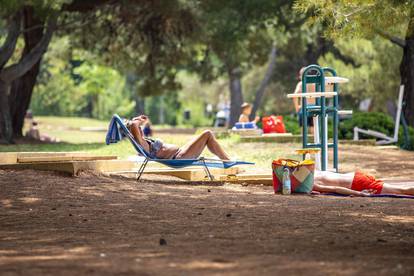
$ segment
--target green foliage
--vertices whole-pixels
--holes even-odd
[[[102,119],[109,119],[114,113],[125,114],[130,114],[134,106],[134,105],[131,101],[129,95],[124,91],[125,79],[116,70],[103,66],[96,65],[85,62],[74,71],[81,76],[82,80],[78,87],[87,97],[86,98],[91,107],[91,114],[93,118]]]
[[[76,88],[72,78],[68,75],[62,74],[56,74],[54,77],[50,78],[43,82],[38,83],[34,91],[31,103],[31,108],[36,115],[49,115],[51,114],[65,116],[74,116],[80,114],[82,110],[87,103],[82,92]]]
[[[310,23],[321,23],[328,27],[326,34],[332,38],[336,38],[345,36],[350,37],[371,37],[379,32],[387,32],[397,34],[402,34],[405,26],[412,14],[414,7],[414,1],[378,0],[374,1],[348,0],[339,1],[333,0],[296,0],[295,10],[312,15]]]
[[[110,66],[124,74],[133,74],[137,76],[137,90],[142,96],[159,95],[170,91],[177,90],[181,86],[174,80],[177,72],[187,60],[193,58],[184,46],[191,45],[190,39],[194,34],[197,23],[194,19],[194,12],[190,4],[195,4],[195,1],[187,1],[173,0],[169,1],[157,0],[155,1],[143,1],[138,4],[134,1],[115,1],[109,6],[89,15],[89,24],[72,30],[70,34],[73,38],[73,45],[78,48],[86,49],[93,55],[96,62]],[[73,19],[82,20],[82,15],[72,15]]]
[[[210,81],[228,73],[228,71],[235,68],[239,68],[245,71],[251,68],[253,64],[263,65],[267,60],[269,51],[276,37],[277,29],[277,17],[280,13],[282,6],[289,4],[282,1],[270,1],[266,0],[256,1],[239,1],[235,0],[227,1],[211,0],[209,1],[200,1],[198,16],[199,22],[203,22],[199,38],[200,44],[196,44],[192,49],[193,55],[197,57],[190,65],[193,70],[198,73],[202,80],[206,81]]]
[[[324,66],[328,66],[336,69],[337,73],[350,79],[349,83],[341,85],[340,95],[351,96],[357,102],[366,98],[373,98],[374,109],[378,111],[385,111],[386,101],[390,99],[394,101],[398,97],[399,79],[399,63],[401,59],[402,49],[396,47],[387,41],[377,37],[371,40],[363,39],[336,39],[335,46],[345,55],[352,58],[358,63],[358,67],[346,63],[336,58],[330,53],[320,58],[319,63]],[[352,107],[348,102],[349,107],[354,108],[356,103]],[[340,103],[343,107],[343,102]]]
[[[113,113],[126,114],[130,114],[134,107],[134,103],[130,100],[130,96],[125,89],[125,81],[123,76],[114,69],[98,65],[85,61],[81,66],[74,68],[67,60],[72,58],[69,49],[68,37],[63,37],[53,42],[42,64],[40,76],[32,97],[31,107],[36,115],[42,115],[76,116],[83,115],[100,119],[108,119]]]
[[[398,145],[402,148],[406,150],[409,150],[414,151],[414,128],[412,127],[408,127],[408,140],[410,141],[406,141],[405,138],[404,130],[402,129],[400,129],[399,134],[399,140]]]
[[[42,65],[37,84],[35,87],[31,103],[31,109],[38,115],[49,115],[51,114],[63,116],[70,116],[79,115],[82,109],[87,103],[84,99],[85,95],[83,91],[78,88],[72,78],[70,73],[71,69],[65,59],[69,59],[69,54],[67,50],[68,46],[68,38],[57,39],[54,43],[51,44],[48,52],[45,56]]]
[[[301,134],[301,129],[299,125],[298,118],[295,116],[284,116],[283,119],[283,121],[285,125],[286,130],[288,133],[297,134]]]
[[[353,139],[353,128],[357,126],[363,129],[369,129],[383,133],[386,135],[393,135],[394,127],[394,120],[389,116],[383,113],[377,112],[357,112],[352,115],[352,119],[346,120],[340,123],[339,138],[342,139]],[[361,138],[368,138],[372,139],[372,136],[361,135]]]
[[[33,7],[35,12],[37,16],[41,17],[45,17],[61,9],[62,5],[72,2],[72,0],[0,0],[0,16],[5,18],[9,17],[20,9],[25,6],[29,6]]]
[[[358,127],[364,129],[368,129],[376,131],[383,133],[388,136],[393,137],[394,133],[395,124],[394,123],[395,120],[391,117],[383,113],[377,112],[358,112],[353,114],[352,118],[344,121],[340,123],[340,127],[338,135],[340,139],[353,139],[353,128],[357,126]],[[410,143],[409,145],[405,145],[404,130],[402,124],[399,130],[399,139],[398,146],[405,146],[405,149],[410,150],[414,150],[414,129],[411,127],[408,128]],[[374,137],[360,134],[360,138],[372,139]]]
[[[154,96],[147,99],[146,102],[145,110],[147,114],[150,118],[152,123],[157,124],[162,124],[177,125],[180,107],[180,103],[178,101],[178,96],[177,92],[173,91],[166,94],[162,96]],[[160,118],[163,117],[163,119]]]

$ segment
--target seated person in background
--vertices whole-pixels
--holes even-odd
[[[371,194],[395,194],[414,195],[414,185],[408,186],[402,183],[388,184],[376,179],[372,176],[357,170],[355,173],[351,173],[343,174],[326,171],[315,171],[313,191],[331,193],[336,193],[345,195],[362,196],[367,196]]]
[[[239,122],[242,123],[246,123],[250,122],[250,119],[249,118],[252,112],[252,105],[246,102],[241,105],[241,114],[239,118]],[[257,123],[260,119],[259,115],[258,117],[257,115],[253,121],[251,121],[253,123]]]
[[[162,140],[146,138],[143,133],[141,126],[145,125],[148,121],[148,117],[144,115],[141,115],[125,122],[126,125],[137,142],[143,147],[145,151],[149,153],[152,157],[162,159],[194,159],[198,158],[206,147],[215,155],[222,160],[230,160],[229,155],[224,151],[211,131],[207,130],[188,142],[188,143],[181,147],[175,145],[163,143]]]
[[[28,137],[32,139],[39,140],[40,140],[40,133],[37,125],[39,124],[35,121],[31,120],[30,128],[29,129],[26,133],[26,137]]]
[[[36,140],[39,140],[43,142],[53,142],[51,143],[58,142],[58,140],[57,139],[49,136],[50,135],[44,134],[40,134],[40,132],[38,128],[38,124],[36,121],[32,120],[30,128],[26,133],[26,137]]]

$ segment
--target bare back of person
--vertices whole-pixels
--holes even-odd
[[[372,176],[362,173],[359,171],[345,174],[341,174],[327,171],[315,171],[315,178],[313,190],[320,192],[328,192],[358,196],[366,196],[372,194],[397,194],[414,195],[414,185],[408,185],[405,183],[396,183],[390,184],[376,179]]]

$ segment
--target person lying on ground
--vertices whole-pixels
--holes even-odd
[[[393,194],[414,195],[414,185],[408,186],[403,183],[397,183],[389,184],[377,179],[374,177],[357,170],[355,173],[349,173],[343,174],[326,171],[315,171],[313,191],[329,193],[334,193],[346,195],[361,196],[368,196],[372,194]]]
[[[251,115],[252,111],[252,105],[246,102],[241,105],[242,112],[239,118],[239,122],[243,123],[247,123],[250,122],[250,115]],[[258,117],[257,115],[253,121],[251,121],[253,123],[257,123],[260,119],[259,115]]]
[[[214,135],[210,130],[206,130],[183,146],[179,147],[175,145],[164,143],[158,139],[151,139],[144,136],[141,126],[145,125],[149,121],[148,117],[144,115],[141,115],[125,122],[127,126],[137,143],[139,143],[150,155],[160,159],[194,159],[198,158],[206,147],[215,155],[222,160],[230,160],[229,156],[220,145]]]

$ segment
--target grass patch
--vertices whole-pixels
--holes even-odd
[[[136,154],[129,141],[125,140],[119,143],[107,146],[105,143],[106,132],[79,131],[79,127],[106,127],[107,122],[85,118],[55,117],[45,117],[39,116],[35,118],[40,122],[39,127],[40,132],[59,139],[62,142],[53,144],[29,144],[7,145],[0,145],[0,152],[19,152],[23,151],[28,152],[62,152],[79,151],[102,155],[115,155],[121,158],[126,158]],[[220,139],[220,142],[228,153],[235,159],[255,162],[256,166],[250,168],[271,169],[271,160],[281,157],[287,158],[300,159],[300,156],[294,154],[294,150],[302,146],[298,144],[283,144],[258,142],[252,143],[241,143],[238,135],[232,135],[225,138]],[[166,143],[175,144],[181,146],[188,142],[194,136],[187,134],[163,134],[157,135],[157,138],[161,139]],[[213,157],[207,150],[202,154],[207,157]]]
[[[65,117],[43,116],[36,116],[34,120],[38,121],[40,126],[45,129],[58,128],[63,128],[61,127],[67,128],[78,129],[82,127],[108,127],[108,121],[104,121],[90,118],[72,117]]]

